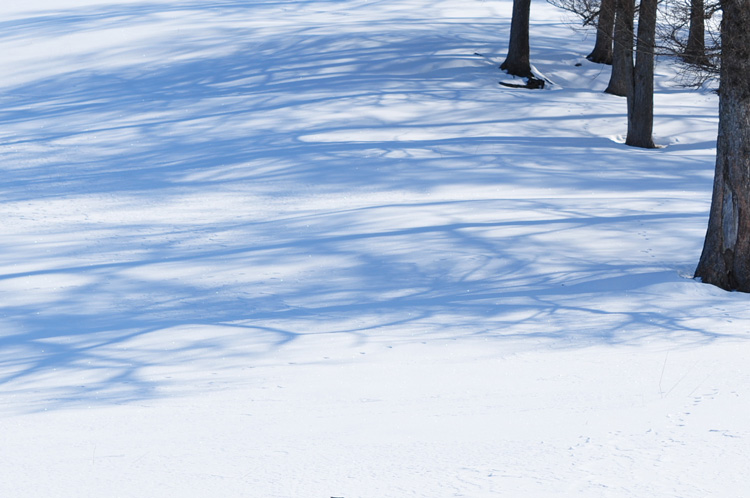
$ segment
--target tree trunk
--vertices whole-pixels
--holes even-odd
[[[705,11],[704,0],[691,0],[690,20],[688,40],[685,52],[683,58],[687,63],[699,65],[708,65],[708,60],[705,51]]]
[[[639,15],[635,65],[633,75],[633,90],[627,95],[628,103],[628,127],[626,145],[645,148],[656,148],[652,138],[653,124],[653,95],[655,36],[656,28],[657,6],[658,0],[641,0]]]
[[[627,96],[628,92],[632,90],[633,72],[633,46],[634,0],[616,0],[615,32],[612,70],[609,84],[605,92],[616,96]]]
[[[506,59],[500,67],[509,74],[520,77],[532,78],[530,63],[529,31],[530,15],[530,0],[514,0],[508,53]]]
[[[717,142],[717,155],[712,202],[707,232],[701,257],[695,275],[707,283],[713,284],[725,289],[750,292],[750,77],[750,29],[750,0],[721,0],[723,13],[721,29],[722,46],[719,97],[719,130]]]
[[[586,58],[592,62],[611,65],[613,57],[613,39],[615,19],[615,6],[616,0],[601,0],[597,23],[597,34],[594,48]]]

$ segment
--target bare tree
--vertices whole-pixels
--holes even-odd
[[[716,0],[665,0],[660,9],[662,18],[658,28],[659,49],[661,53],[678,57],[683,63],[683,84],[690,86],[700,86],[708,80],[719,78],[721,43],[719,33],[719,21],[722,16],[716,15],[721,9]]]
[[[581,18],[583,26],[597,25],[596,38],[594,47],[587,59],[595,63],[612,64],[614,26],[615,18],[615,0],[548,0],[552,5],[572,13]]]
[[[636,58],[633,73],[632,90],[627,92],[628,110],[628,128],[626,141],[627,145],[645,148],[655,148],[652,136],[653,126],[653,113],[654,91],[653,92],[656,24],[658,0],[641,0],[639,11],[639,17],[636,50]]]
[[[713,195],[707,232],[701,257],[695,275],[704,281],[728,290],[750,291],[750,77],[750,29],[750,2],[746,0],[722,0],[721,37],[722,41],[719,95],[719,126]]]
[[[615,19],[615,12],[616,0],[601,0],[597,15],[597,32],[595,45],[591,53],[586,58],[592,62],[611,65],[613,57],[613,42]]]
[[[633,88],[633,71],[634,9],[635,11],[634,0],[616,0],[615,13],[615,32],[612,70],[608,86],[604,93],[625,97]]]
[[[689,23],[688,38],[683,57],[687,63],[697,65],[704,65],[708,64],[708,58],[706,54],[705,33],[705,24],[706,10],[704,0],[691,0],[690,4]]]
[[[509,74],[526,79],[526,83],[522,85],[512,83],[500,82],[502,86],[519,87],[531,89],[539,89],[544,88],[547,81],[534,75],[530,62],[529,30],[530,26],[530,0],[514,0],[508,53],[505,61],[501,64],[500,69],[504,70]]]
[[[529,27],[530,21],[530,0],[514,0],[511,24],[509,47],[505,61],[501,64],[500,69],[504,70],[510,74],[515,76],[527,78],[532,77],[530,62]]]

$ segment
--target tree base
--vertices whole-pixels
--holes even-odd
[[[620,97],[626,97],[627,95],[627,90],[626,88],[622,88],[615,85],[610,84],[604,91],[604,93]]]
[[[743,283],[738,281],[731,271],[725,271],[708,268],[701,262],[695,272],[694,278],[702,283],[709,284],[730,292],[739,292],[750,293],[750,286],[747,281]]]
[[[613,62],[611,53],[606,54],[602,54],[594,52],[592,52],[585,58],[593,63],[608,65],[612,65]]]
[[[534,76],[532,72],[530,64],[526,61],[518,62],[512,62],[509,58],[498,67],[510,75],[522,78],[533,78]]]
[[[633,147],[648,149],[653,149],[660,148],[654,143],[652,139],[648,138],[649,139],[626,139],[625,145]]]
[[[683,61],[687,64],[701,68],[711,69],[712,67],[711,62],[704,52],[695,53],[687,52],[681,55]]]

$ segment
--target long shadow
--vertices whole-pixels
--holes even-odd
[[[496,340],[547,341],[572,347],[638,343],[640,331],[667,339],[687,334],[696,341],[713,341],[720,333],[693,328],[689,304],[667,317],[657,307],[611,311],[600,298],[643,292],[652,285],[676,280],[676,271],[635,258],[623,262],[589,251],[584,237],[605,229],[626,238],[644,225],[665,231],[676,222],[694,225],[704,219],[693,210],[645,212],[629,206],[589,212],[591,198],[636,198],[643,193],[711,190],[705,162],[651,152],[624,155],[622,147],[606,139],[556,136],[555,126],[566,127],[566,114],[530,118],[510,135],[493,131],[518,120],[499,93],[496,67],[474,54],[489,39],[508,39],[492,20],[357,17],[358,10],[375,9],[381,2],[342,4],[331,0],[316,4],[349,9],[335,26],[306,25],[295,31],[221,22],[225,18],[253,18],[298,2],[189,2],[122,4],[92,9],[50,11],[0,23],[0,42],[146,26],[168,15],[205,18],[212,22],[177,35],[151,36],[122,52],[131,56],[147,50],[153,55],[138,63],[109,64],[119,53],[95,48],[61,59],[56,73],[5,90],[0,115],[1,192],[14,237],[3,242],[0,284],[9,296],[0,316],[0,384],[20,396],[46,384],[46,401],[28,409],[57,408],[83,403],[123,403],[160,396],[170,380],[147,372],[178,369],[187,361],[214,371],[273,361],[274,352],[304,336],[339,334],[369,341],[402,329],[422,331],[402,338],[405,343],[426,337],[479,335]],[[430,192],[497,186],[488,198],[428,201]],[[513,190],[546,188],[554,193],[545,199],[514,198]],[[245,203],[230,217],[210,203],[222,197]],[[563,265],[550,259],[549,236],[560,233],[554,249],[564,255]],[[199,204],[189,217],[177,208],[189,201]],[[581,196],[576,202],[555,200],[561,192]],[[549,126],[546,134],[529,134],[536,126]],[[552,93],[533,97],[553,102]],[[109,206],[110,213],[87,212]],[[584,325],[570,327],[570,316]],[[80,375],[80,384],[65,384]]]

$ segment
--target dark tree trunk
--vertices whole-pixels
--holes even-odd
[[[695,275],[706,282],[728,290],[750,291],[750,77],[750,4],[749,0],[722,0],[721,4],[723,12],[721,31],[722,46],[719,97],[719,129],[717,143],[717,155],[712,202],[707,232],[701,257]]]
[[[508,53],[506,59],[500,67],[509,74],[520,77],[531,78],[532,74],[530,64],[529,29],[530,17],[530,0],[514,0]]]
[[[611,65],[613,57],[613,41],[615,17],[615,8],[616,0],[601,0],[597,23],[597,34],[594,48],[586,58],[592,62]]]
[[[628,101],[628,127],[626,145],[645,148],[656,148],[652,138],[653,124],[653,101],[654,61],[656,22],[658,0],[641,0],[639,15],[635,65],[633,75],[633,90],[627,95]]]
[[[616,0],[615,32],[612,70],[609,84],[604,93],[625,97],[632,89],[633,83],[633,52],[634,0]]]
[[[705,11],[704,0],[691,0],[690,20],[688,40],[683,59],[690,64],[703,65],[708,65],[708,59],[706,55],[705,42]]]

